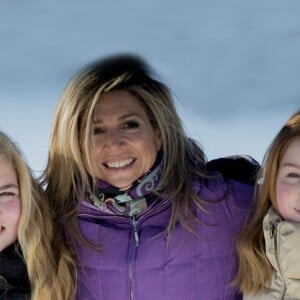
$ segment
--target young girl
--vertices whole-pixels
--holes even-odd
[[[41,189],[34,179],[19,150],[9,137],[0,131],[0,299],[34,299],[38,300],[45,299],[74,299],[76,276],[76,268],[71,257],[59,241],[56,232],[54,237],[54,227],[45,196]]]
[[[265,155],[263,167],[257,183],[257,209],[252,220],[246,227],[241,236],[238,244],[239,262],[239,268],[237,280],[244,295],[244,299],[300,299],[300,174],[300,109],[291,117],[278,133]]]

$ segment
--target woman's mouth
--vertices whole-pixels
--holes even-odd
[[[131,164],[134,160],[135,159],[132,158],[124,160],[110,162],[106,162],[104,165],[108,168],[116,169],[121,168],[123,168]]]

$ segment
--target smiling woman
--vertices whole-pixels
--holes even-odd
[[[154,163],[158,152],[162,145],[160,133],[158,128],[153,128],[147,116],[146,111],[141,102],[137,98],[127,91],[116,90],[102,96],[96,105],[94,115],[95,123],[93,141],[91,149],[92,160],[96,162],[94,175],[103,180],[116,187],[126,189],[136,180],[148,171]]]
[[[48,197],[58,224],[62,223],[69,246],[77,253],[78,280],[77,299],[141,300],[166,299],[180,300],[241,299],[237,290],[230,285],[235,273],[235,237],[242,226],[252,199],[252,186],[226,178],[216,172],[208,173],[205,156],[201,148],[185,134],[171,95],[167,87],[151,75],[150,69],[142,59],[127,54],[103,59],[88,66],[74,76],[65,89],[57,106],[50,141],[49,157],[44,176]]]

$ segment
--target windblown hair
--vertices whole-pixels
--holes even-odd
[[[27,268],[31,291],[31,299],[36,300],[46,299],[51,300],[74,299],[75,295],[76,273],[76,265],[72,257],[57,237],[57,233],[54,230],[53,218],[50,212],[49,204],[45,193],[33,176],[31,170],[26,163],[21,152],[16,144],[7,135],[0,131],[0,158],[6,159],[15,170],[17,175],[19,186],[21,206],[21,213],[18,228],[18,240],[24,259]],[[54,234],[56,238],[54,241]]]
[[[235,283],[240,287],[240,291],[244,293],[251,293],[258,294],[266,285],[270,283],[272,274],[272,267],[266,255],[263,231],[263,219],[272,205],[278,213],[276,197],[276,183],[280,161],[288,147],[295,139],[300,137],[300,110],[298,110],[288,120],[278,133],[269,147],[263,159],[263,167],[260,171],[256,184],[255,192],[257,201],[257,206],[253,217],[242,231],[238,241],[239,268]]]
[[[153,73],[143,60],[135,56],[123,54],[106,58],[89,65],[73,77],[66,87],[57,106],[52,128],[48,161],[44,175],[44,182],[47,186],[47,192],[53,209],[59,218],[65,218],[66,227],[76,236],[76,209],[86,193],[93,189],[91,182],[95,183],[95,177],[93,173],[93,163],[90,152],[92,140],[92,132],[95,106],[104,94],[116,90],[126,90],[141,101],[153,127],[159,129],[161,133],[163,146],[163,172],[160,184],[160,191],[168,192],[167,196],[175,199],[171,219],[167,230],[170,234],[179,220],[189,231],[196,219],[192,209],[193,205],[203,206],[204,201],[194,194],[191,188],[192,176],[196,175],[205,176],[205,163],[206,159],[202,150],[197,144],[186,136],[169,90],[164,84],[152,77]]]

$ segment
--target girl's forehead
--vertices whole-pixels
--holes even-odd
[[[2,156],[1,158],[0,156],[0,183],[4,184],[6,182],[17,182],[17,174],[16,170],[14,166],[6,157]]]
[[[293,162],[298,163],[299,163],[300,166],[300,137],[297,137],[290,143],[284,152],[281,159],[281,163]]]

